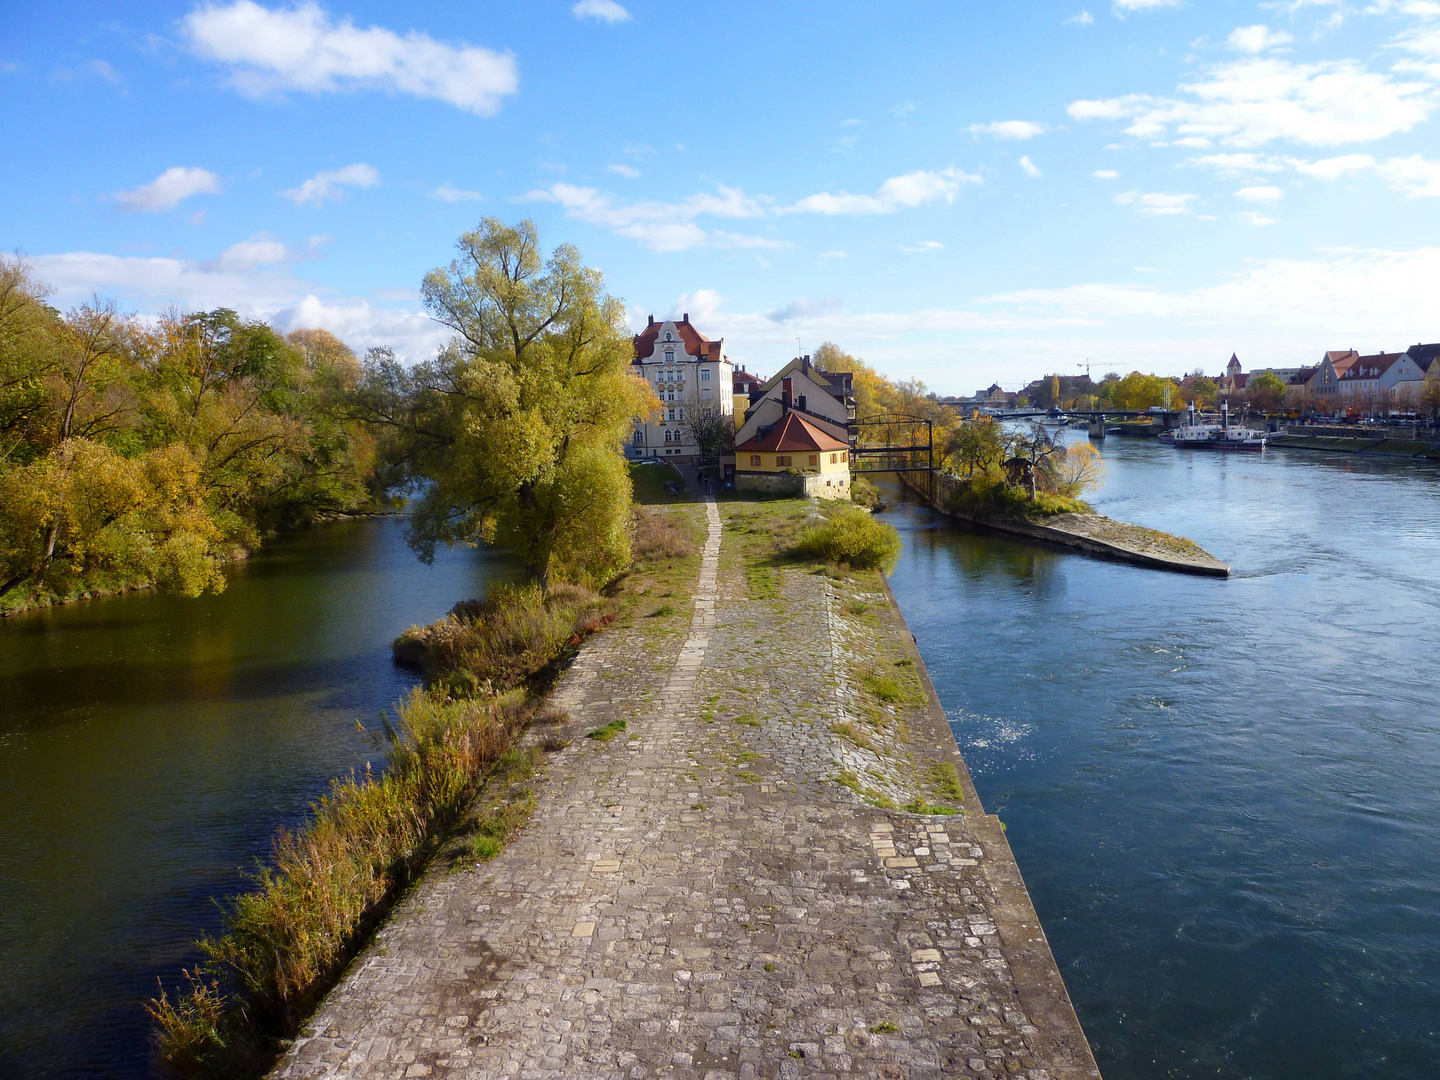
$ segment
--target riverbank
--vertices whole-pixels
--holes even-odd
[[[1270,436],[1269,445],[1278,448],[1319,451],[1440,461],[1440,446],[1429,442],[1388,437],[1376,438],[1358,438],[1324,435],[1296,435],[1283,434]]]
[[[1189,539],[1091,513],[1065,513],[1046,516],[1042,519],[1029,519],[1012,515],[982,514],[966,508],[952,496],[959,484],[953,477],[937,476],[937,509],[948,516],[983,529],[1057,545],[1091,555],[1150,568],[1195,575],[1225,577],[1230,574],[1230,567]],[[905,474],[899,474],[909,487],[924,495]]]
[[[881,1075],[996,1072],[1035,1079],[1099,1076],[998,821],[984,813],[885,580],[876,573],[841,574],[781,555],[813,518],[809,502],[706,503],[702,565],[683,594],[589,641],[559,684],[552,703],[569,714],[533,784],[534,810],[528,825],[494,859],[431,875],[403,902],[281,1061],[276,1077],[547,1073],[560,1077],[755,1077],[802,1069]]]

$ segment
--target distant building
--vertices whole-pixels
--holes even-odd
[[[635,372],[647,381],[661,402],[662,410],[657,420],[637,421],[627,455],[631,457],[660,457],[682,462],[693,460],[700,453],[689,420],[720,415],[729,417],[733,412],[733,367],[725,357],[723,340],[711,341],[692,327],[686,313],[680,320],[655,321],[652,315],[645,330],[633,338]]]
[[[856,418],[852,374],[848,372],[823,372],[813,366],[808,355],[791,361],[772,377],[751,391],[750,402],[736,436],[737,447],[782,420],[787,412],[800,412],[810,422],[819,426],[833,437],[849,443],[849,422]]]
[[[751,397],[764,383],[763,379],[745,370],[743,366],[733,371],[732,402],[736,429],[744,423],[745,413],[749,406]]]
[[[1309,385],[1310,392],[1313,397],[1324,398],[1338,397],[1340,390],[1340,379],[1359,358],[1358,352],[1352,348],[1344,351],[1334,350],[1328,351],[1323,355],[1317,371]]]

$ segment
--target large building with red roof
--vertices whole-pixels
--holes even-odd
[[[634,351],[633,370],[651,386],[662,405],[658,417],[637,423],[627,453],[631,458],[656,457],[678,463],[693,462],[701,453],[695,430],[706,422],[723,417],[727,425],[733,425],[733,366],[725,356],[723,339],[712,341],[693,328],[686,312],[681,319],[656,321],[652,315],[646,328],[633,338]]]

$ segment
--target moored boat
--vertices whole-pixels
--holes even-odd
[[[1265,447],[1268,436],[1265,431],[1243,427],[1231,427],[1228,421],[1228,403],[1226,403],[1220,423],[1200,423],[1196,418],[1192,405],[1190,423],[1162,433],[1159,437],[1160,441],[1179,448],[1260,451]]]

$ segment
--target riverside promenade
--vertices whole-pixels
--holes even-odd
[[[531,820],[496,858],[452,872],[437,868],[401,904],[275,1068],[277,1078],[485,1077],[722,1080],[783,1077],[855,1077],[914,1080],[945,1076],[1022,1077],[1028,1080],[1096,1080],[1099,1076],[998,820],[985,815],[888,587],[877,575],[833,576],[811,567],[760,567],[746,556],[745,503],[682,507],[700,521],[705,538],[689,627],[658,640],[641,621],[591,638],[554,691],[571,744],[547,757]],[[621,719],[626,729],[607,741],[584,736]]]

